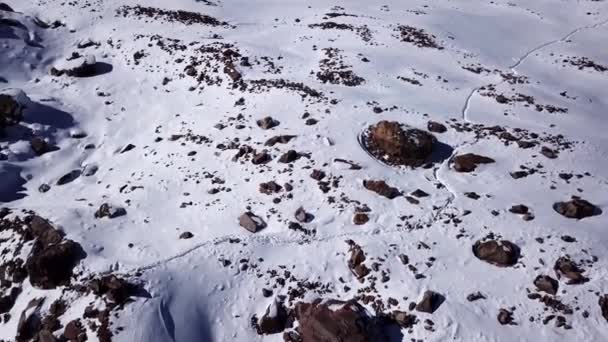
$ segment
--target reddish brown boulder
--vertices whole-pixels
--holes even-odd
[[[520,250],[518,246],[509,241],[503,240],[499,241],[495,240],[490,240],[486,241],[478,241],[472,246],[473,253],[476,257],[491,264],[502,267],[512,266],[516,264],[520,255]]]
[[[297,303],[295,310],[296,317],[299,323],[299,331],[303,342],[389,342],[388,338],[383,334],[384,327],[381,320],[371,317],[361,305],[354,301],[345,302],[332,300],[324,301],[318,300],[312,303]]]
[[[433,135],[426,131],[410,127],[397,122],[381,121],[376,124],[369,127],[365,133],[362,141],[363,145],[371,155],[388,164],[398,166],[418,167],[423,165],[430,156],[437,140]]]
[[[600,208],[585,200],[577,197],[573,197],[573,199],[569,201],[563,202],[559,202],[555,203],[553,207],[555,211],[564,216],[570,218],[580,219],[601,214],[601,210]]]

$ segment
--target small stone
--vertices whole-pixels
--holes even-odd
[[[387,185],[385,181],[379,180],[381,181],[368,180],[364,180],[363,184],[365,188],[378,194],[389,199],[393,199],[402,195],[400,191],[396,188],[391,187]]]
[[[259,333],[263,335],[276,334],[282,332],[285,328],[287,324],[287,319],[288,317],[287,312],[282,303],[275,300],[267,308],[265,314],[258,320]]]
[[[497,319],[501,325],[504,325],[513,324],[513,313],[505,309],[500,309],[498,315],[497,314]]]
[[[319,181],[326,177],[326,173],[321,170],[314,169],[310,176],[310,177],[318,181]]]
[[[265,130],[267,130],[275,127],[279,125],[281,123],[269,116],[267,117],[266,117],[257,121],[257,125],[261,128]]]
[[[298,222],[303,223],[307,223],[311,222],[314,218],[315,217],[311,214],[306,212],[303,208],[304,207],[300,207],[296,210],[295,215],[295,217]]]
[[[541,154],[546,157],[550,159],[555,159],[558,157],[558,153],[556,151],[549,148],[545,146],[544,145],[541,149]]]
[[[486,296],[484,295],[480,292],[474,292],[476,293],[472,293],[468,295],[467,294],[467,299],[470,303],[471,302],[479,300],[486,299]]]
[[[282,155],[281,156],[278,161],[278,162],[283,163],[291,163],[299,159],[300,157],[299,153],[297,151],[293,150],[288,150],[287,152]]]
[[[353,218],[353,223],[356,225],[362,225],[366,224],[369,220],[369,216],[367,214],[363,213],[356,213]]]
[[[121,207],[115,207],[107,203],[103,203],[95,213],[94,216],[96,218],[102,218],[106,217],[111,219],[126,215],[127,213],[125,209]]]
[[[499,241],[495,240],[483,241],[485,242],[477,241],[473,247],[473,252],[476,257],[491,264],[502,267],[512,266],[516,264],[520,255],[519,247],[509,241],[503,240]]]
[[[526,206],[521,204],[519,205],[515,205],[513,206],[508,210],[512,213],[517,214],[522,214],[520,215],[527,214],[529,210],[530,209]]]
[[[56,183],[59,186],[67,184],[72,182],[78,178],[79,178],[81,174],[81,170],[72,170],[58,179]]]
[[[189,239],[193,237],[194,236],[191,232],[187,231],[182,233],[181,233],[179,237],[179,239]]]

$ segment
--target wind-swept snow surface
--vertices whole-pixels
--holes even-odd
[[[601,0],[430,1],[212,0],[107,0],[103,1],[1,0],[0,7],[0,309],[0,341],[92,341],[165,342],[218,341],[599,341],[608,340],[608,91],[608,4]]]

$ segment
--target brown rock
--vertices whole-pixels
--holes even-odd
[[[324,172],[321,170],[314,169],[310,176],[310,177],[315,180],[319,181],[325,178],[326,176],[325,172]]]
[[[257,121],[257,125],[261,128],[265,130],[273,128],[279,125],[281,123],[269,116],[268,117],[264,117],[264,118]]]
[[[582,219],[583,218],[598,215],[600,215],[602,212],[600,208],[585,200],[573,196],[573,199],[569,201],[565,202],[558,202],[553,205],[553,209],[560,214],[568,218]]]
[[[558,155],[557,151],[551,149],[545,146],[544,145],[541,149],[541,154],[546,157],[550,159],[555,159],[559,156]]]
[[[544,275],[540,275],[535,278],[534,283],[534,284],[539,291],[543,291],[552,295],[554,295],[557,293],[559,285],[558,281],[549,276]]]
[[[357,279],[361,280],[371,272],[368,267],[363,264],[366,258],[365,254],[361,247],[355,244],[352,244],[350,249],[351,255],[348,264],[349,267],[353,273],[357,278]]]
[[[365,213],[357,213],[354,215],[353,222],[356,225],[362,225],[366,224],[369,220],[369,216]]]
[[[512,206],[509,210],[510,212],[515,214],[519,214],[523,215],[528,213],[529,209],[528,207],[522,204],[518,205],[516,205]]]
[[[273,181],[262,183],[259,186],[259,192],[264,194],[271,195],[279,192],[282,190],[282,186]]]
[[[111,274],[102,277],[94,279],[88,284],[88,288],[97,296],[103,296],[111,307],[118,305],[122,305],[129,301],[130,297],[136,294],[140,290],[138,286],[127,281],[127,280]]]
[[[406,312],[395,310],[397,311],[393,311],[390,315],[393,320],[402,328],[408,329],[412,327],[416,324],[417,320],[417,319],[416,315],[410,314]]]
[[[391,165],[414,167],[422,166],[430,156],[436,142],[436,138],[431,134],[423,130],[412,128],[401,124],[397,122],[381,121],[369,127],[362,142],[367,151],[378,159],[383,161]]]
[[[239,217],[239,222],[240,226],[253,233],[255,233],[261,230],[267,226],[263,219],[257,216],[251,212],[246,212]]]
[[[436,292],[430,291],[426,291],[423,296],[422,300],[416,305],[416,310],[420,312],[434,313],[445,300],[444,296]]]
[[[497,314],[497,319],[501,325],[506,325],[513,324],[513,313],[505,309],[500,309],[498,315]]]
[[[459,155],[453,158],[453,165],[454,169],[458,172],[471,172],[475,170],[479,164],[485,164],[494,163],[495,161],[491,158],[475,154],[469,153],[467,154]]]
[[[487,241],[478,241],[472,246],[473,253],[476,257],[491,264],[502,267],[512,266],[516,264],[520,255],[519,247],[509,241],[504,240],[500,241],[492,240]]]
[[[111,219],[126,215],[126,213],[127,213],[125,209],[121,207],[115,207],[107,203],[103,203],[99,208],[94,214],[95,219],[96,218],[102,218],[106,217]]]
[[[278,135],[280,136],[275,136],[269,139],[265,142],[265,146],[271,146],[271,147],[278,143],[283,144],[289,143],[291,140],[297,137],[296,135]]]
[[[66,240],[62,242],[48,246],[41,245],[43,244],[37,241],[25,264],[30,277],[30,281],[34,287],[45,289],[52,289],[58,286],[69,284],[73,269],[84,256],[84,253],[80,245],[70,240]]]
[[[185,232],[184,232],[179,235],[179,239],[190,239],[194,236],[191,232],[187,231]]]
[[[568,279],[568,284],[581,284],[587,282],[589,279],[583,275],[584,271],[573,261],[567,257],[560,257],[556,262],[554,266],[554,270],[556,274],[558,279],[559,279],[563,276]]]
[[[254,156],[252,158],[252,163],[255,165],[265,164],[271,161],[272,159],[271,155],[266,151],[262,151],[262,152],[254,154]]]
[[[365,188],[376,193],[389,199],[393,199],[402,195],[400,191],[396,188],[391,187],[387,185],[385,181],[379,180],[381,181],[367,180],[363,182]]]
[[[14,97],[9,95],[4,94],[0,94],[0,129],[9,126],[15,125],[23,119],[23,111],[24,109]]]

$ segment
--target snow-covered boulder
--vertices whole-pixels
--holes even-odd
[[[21,89],[9,88],[0,91],[0,128],[17,124],[23,117],[23,113],[26,108],[30,106],[31,101],[27,95]]]

